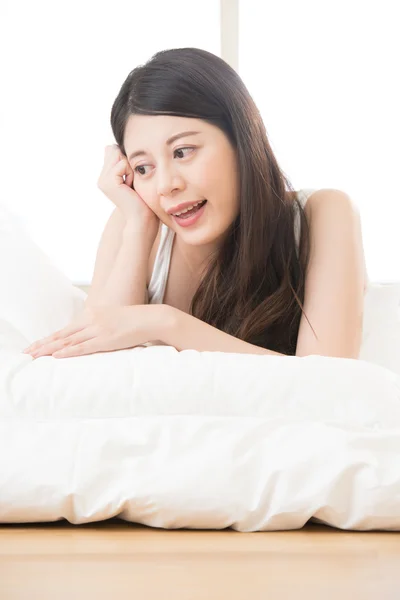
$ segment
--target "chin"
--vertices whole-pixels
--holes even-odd
[[[198,246],[198,247],[207,245],[215,242],[215,238],[211,236],[199,233],[197,234],[191,234],[187,235],[179,233],[177,233],[186,244],[192,246]]]
[[[187,232],[180,233],[182,232],[177,233],[181,238],[184,242],[191,246],[201,247],[206,246],[215,246],[224,239],[224,232],[208,231],[201,231],[200,229],[197,231]]]

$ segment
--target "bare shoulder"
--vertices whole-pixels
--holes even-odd
[[[358,207],[351,197],[345,192],[341,190],[332,188],[325,188],[314,191],[309,197],[305,205],[305,212],[308,217],[311,214],[319,207],[323,205],[325,206],[332,205],[346,205],[358,212]]]
[[[346,230],[352,241],[353,247],[357,248],[364,273],[364,290],[366,290],[368,283],[368,276],[362,236],[362,227],[360,211],[358,205],[348,193],[338,189],[322,189],[314,192],[309,196],[304,209],[305,214],[310,225],[311,237],[312,241],[318,243],[320,248],[328,246],[326,240],[335,238],[338,234],[342,240]]]
[[[355,218],[360,219],[359,210],[357,205],[351,197],[345,192],[341,190],[332,188],[325,188],[314,191],[310,194],[304,206],[304,213],[311,229],[314,225],[318,227],[318,223],[321,224],[333,218],[338,217],[345,213],[353,214]]]
[[[360,213],[357,205],[350,195],[340,189],[327,188],[314,191],[308,198],[304,207],[304,212],[314,237],[317,233],[316,228],[320,231],[320,235],[325,235],[325,229],[331,225],[339,227],[345,218],[346,221],[352,220],[357,223],[357,227],[361,227]]]

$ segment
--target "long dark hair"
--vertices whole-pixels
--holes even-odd
[[[224,236],[224,240],[209,262],[190,306],[190,314],[244,341],[288,355],[295,355],[300,320],[303,310],[305,279],[310,253],[309,229],[305,213],[293,187],[279,166],[270,146],[261,115],[243,82],[234,69],[220,57],[199,48],[178,48],[158,52],[148,62],[133,69],[126,78],[113,104],[111,112],[111,127],[117,143],[125,155],[124,138],[126,124],[131,115],[170,115],[201,119],[220,128],[228,137],[236,151],[239,169],[239,214]],[[295,235],[295,218],[299,219],[301,236],[298,250]]]

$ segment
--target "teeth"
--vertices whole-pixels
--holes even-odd
[[[198,202],[197,203],[192,205],[188,207],[184,210],[173,214],[173,216],[178,216],[185,213],[189,211],[202,202],[204,202],[204,200]]]

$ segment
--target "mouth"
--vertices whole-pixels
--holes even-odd
[[[182,227],[188,227],[192,225],[198,221],[204,213],[206,208],[207,203],[207,199],[206,199],[189,211],[180,215],[176,216],[177,215],[170,215],[175,221],[178,224]]]

